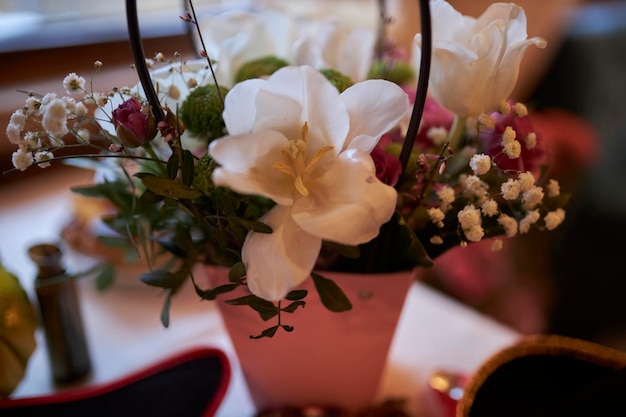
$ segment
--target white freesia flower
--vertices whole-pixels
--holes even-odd
[[[270,9],[253,12],[240,10],[234,10],[215,15],[207,15],[200,22],[200,27],[208,56],[219,63],[216,67],[216,76],[220,84],[229,87],[233,86],[236,73],[243,64],[251,60],[268,56],[275,56],[287,60],[291,54],[291,45],[295,35],[294,23],[285,12]]]
[[[301,65],[309,65],[317,69],[331,68],[337,70],[356,82],[366,79],[370,68],[376,39],[373,31],[363,28],[358,28],[351,30],[339,23],[336,19],[330,18],[311,23],[309,28],[295,41],[293,46],[294,64]]]
[[[254,79],[237,84],[226,96],[224,118],[230,136],[213,141],[208,152],[222,166],[214,171],[213,182],[241,193],[265,196],[278,204],[260,219],[274,229],[270,234],[249,232],[241,254],[247,270],[248,287],[255,295],[274,301],[283,298],[287,292],[307,278],[315,264],[323,239],[349,245],[365,243],[377,236],[380,226],[389,220],[395,210],[397,191],[376,179],[374,164],[369,154],[381,136],[396,125],[409,106],[408,96],[396,85],[383,80],[370,80],[355,84],[340,94],[319,72],[310,67],[288,66],[276,72],[266,80]]]
[[[216,75],[219,83],[228,87],[233,86],[238,69],[248,61],[269,56],[275,56],[295,65],[307,65],[317,69],[331,68],[341,72],[356,82],[366,79],[373,57],[375,41],[374,31],[364,28],[349,28],[332,17],[314,20],[298,19],[283,10],[265,9],[261,11],[231,11],[216,15],[206,17],[200,22],[207,53],[213,59],[217,60]]]
[[[444,0],[431,0],[433,39],[432,67],[429,86],[430,91],[439,102],[460,117],[476,117],[482,113],[496,110],[501,102],[508,98],[514,87],[518,77],[520,63],[527,46],[534,45],[543,49],[547,44],[543,38],[535,37],[528,39],[526,30],[527,24],[525,12],[522,8],[512,3],[494,3],[477,19],[462,15]],[[418,51],[416,55],[418,59],[421,46],[421,35],[417,34],[415,39]]]

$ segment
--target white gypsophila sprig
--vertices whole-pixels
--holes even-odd
[[[460,225],[467,240],[475,242],[480,241],[483,237],[485,233],[482,227],[482,217],[479,209],[472,205],[466,205],[457,215],[457,217]]]
[[[534,225],[540,218],[540,214],[539,210],[535,209],[527,212],[525,216],[520,220],[519,225],[519,232],[523,234],[529,232],[532,225]]]
[[[503,213],[498,217],[497,221],[503,228],[507,237],[511,238],[516,236],[518,232],[519,228],[518,223],[516,219],[508,215]]]
[[[68,94],[79,94],[84,92],[85,84],[85,80],[82,76],[78,76],[76,73],[72,72],[65,77],[63,81],[63,86]]]
[[[488,155],[484,154],[475,154],[471,159],[469,164],[471,168],[475,175],[483,175],[487,173],[490,169],[492,164],[491,159]]]
[[[544,216],[544,220],[545,224],[547,230],[553,230],[559,226],[563,222],[565,218],[565,211],[561,208],[557,208],[557,209],[549,212]]]

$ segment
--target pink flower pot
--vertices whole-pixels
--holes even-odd
[[[294,331],[290,333],[280,330],[272,338],[250,339],[250,335],[259,335],[262,330],[276,324],[276,317],[265,323],[249,306],[231,306],[220,301],[236,298],[244,293],[221,295],[218,305],[238,358],[253,401],[259,410],[284,406],[335,406],[353,412],[373,404],[399,317],[408,291],[415,278],[414,271],[374,275],[339,273],[323,271],[322,275],[335,281],[346,294],[354,306],[352,310],[340,313],[329,312],[320,302],[311,278],[300,287],[309,290],[305,308],[300,308],[293,314],[282,313],[282,323],[294,326]],[[209,281],[214,285],[227,282],[227,271],[223,269],[209,268]]]

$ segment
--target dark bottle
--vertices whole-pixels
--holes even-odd
[[[46,345],[54,382],[60,384],[73,382],[88,374],[92,368],[83,325],[77,290],[73,279],[64,278],[65,270],[62,264],[62,253],[59,247],[52,244],[39,244],[29,248],[28,252],[29,256],[39,269],[35,281],[35,289],[39,306],[40,315],[44,331]]]

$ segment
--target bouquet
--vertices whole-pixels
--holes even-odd
[[[546,47],[543,38],[527,38],[525,11],[514,4],[494,3],[477,19],[461,15],[444,0],[432,0],[424,6],[433,20],[424,19],[422,33],[416,35],[412,60],[383,36],[343,27],[334,20],[295,21],[280,9],[219,15],[202,22],[192,10],[181,18],[197,29],[202,59],[167,58],[160,52],[151,60],[135,60],[141,84],[95,93],[83,77],[72,72],[62,81],[68,95],[28,93],[24,106],[14,112],[5,134],[17,148],[12,157],[16,170],[48,166],[58,160],[81,162],[97,171],[98,182],[72,189],[78,194],[105,199],[115,210],[101,219],[115,234],[102,238],[107,244],[126,246],[145,258],[148,271],[139,277],[144,283],[167,290],[162,321],[167,326],[170,300],[189,278],[202,299],[211,299],[245,285],[251,295],[229,301],[254,308],[265,320],[294,312],[305,305],[307,293],[296,288],[306,279],[312,279],[326,308],[339,312],[352,306],[339,287],[324,276],[324,270],[387,272],[430,266],[444,250],[491,238],[496,251],[506,239],[533,229],[552,230],[564,220],[567,196],[561,194],[557,180],[549,179],[548,155],[540,133],[534,130],[527,106],[509,100],[526,47]],[[193,266],[200,263],[229,267],[229,284],[205,289],[194,277]],[[56,151],[78,146],[94,151],[55,157]],[[110,269],[103,268],[102,279],[111,278]],[[381,27],[391,24],[382,13]],[[104,65],[96,61],[96,73]]]

